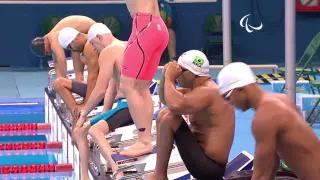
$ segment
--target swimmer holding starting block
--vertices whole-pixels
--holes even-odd
[[[82,63],[86,65],[88,70],[88,75],[87,82],[80,81],[76,80],[70,80],[64,77],[58,77],[54,82],[54,89],[60,96],[66,104],[69,109],[71,113],[73,122],[72,123],[72,127],[74,128],[75,121],[78,119],[79,109],[83,109],[87,102],[91,93],[96,85],[97,78],[99,71],[98,56],[98,52],[96,52],[91,44],[87,42],[87,34],[82,33],[71,27],[66,27],[61,30],[58,37],[59,43],[64,49],[68,49],[72,52],[83,52],[85,58],[82,58]],[[77,104],[74,97],[72,93],[78,94],[80,96],[84,98],[83,102],[81,104]],[[103,101],[100,103],[103,104]]]
[[[70,27],[75,29],[81,33],[87,34],[90,27],[96,22],[90,18],[85,16],[76,15],[72,15],[64,18],[57,23],[49,33],[42,37],[37,37],[32,40],[30,48],[33,53],[34,54],[39,57],[43,57],[51,54],[54,61],[54,65],[57,77],[66,77],[67,69],[67,65],[66,61],[65,52],[59,43],[58,39],[59,33],[62,29],[66,27]],[[81,51],[71,51],[71,55],[73,60],[73,64],[75,72],[76,78],[79,82],[84,80],[83,72],[84,70],[84,65],[81,61],[80,55]]]
[[[218,86],[211,78],[209,71],[209,63],[206,56],[200,51],[196,50],[191,50],[186,52],[179,57],[178,61],[170,62],[164,67],[162,80],[160,82],[160,89],[159,91],[161,102],[167,105],[167,108],[161,110],[157,118],[157,160],[154,174],[148,177],[149,180],[168,179],[167,174],[167,168],[174,140],[181,157],[191,175],[196,179],[219,180],[223,178],[230,150],[233,142],[235,129],[235,114],[231,105],[221,97]],[[189,119],[191,126],[190,130],[182,115],[189,115]],[[176,79],[182,88],[176,89],[175,85]]]
[[[254,168],[251,180],[269,180],[274,178],[280,163],[280,158],[283,159],[293,172],[297,175],[300,180],[319,180],[320,176],[320,143],[316,135],[308,124],[303,118],[296,106],[286,95],[277,93],[269,93],[263,90],[256,82],[255,75],[247,64],[239,62],[235,62],[224,67],[219,73],[217,78],[220,91],[224,98],[237,108],[243,111],[246,111],[251,108],[256,111],[251,127],[256,143],[254,158]]]
[[[87,103],[81,113],[73,133],[78,146],[81,160],[81,175],[82,179],[89,179],[88,171],[89,151],[89,145],[87,137],[88,133],[98,145],[101,153],[111,166],[113,173],[119,168],[111,157],[112,150],[105,136],[105,134],[120,127],[128,125],[133,123],[128,107],[127,101],[121,91],[119,91],[120,77],[123,57],[127,42],[116,39],[112,34],[108,27],[101,23],[97,23],[92,25],[88,33],[88,41],[99,53],[99,72],[96,84],[91,94]],[[86,117],[98,104],[104,97],[104,104],[103,113],[86,122]],[[113,108],[113,103],[116,98],[117,100],[117,106]],[[119,174],[119,176],[123,176],[123,174]]]
[[[122,151],[120,154],[132,157],[149,153],[153,151],[153,147],[150,139],[153,110],[153,104],[149,88],[150,82],[153,78],[157,70],[161,56],[168,44],[169,36],[168,30],[160,15],[158,4],[158,0],[126,0],[126,4],[129,12],[133,19],[132,24],[132,30],[124,56],[120,84],[120,89],[124,94],[128,101],[130,112],[132,116],[138,132],[137,140],[134,145],[130,146],[127,150]]]

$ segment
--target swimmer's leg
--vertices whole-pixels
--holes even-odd
[[[174,29],[168,28],[169,36],[168,51],[169,56],[170,60],[177,60],[176,57],[176,36],[174,31],[172,30]]]
[[[81,179],[84,180],[90,180],[88,172],[89,160],[89,143],[87,138],[88,132],[91,126],[89,122],[85,122],[82,127],[75,127],[74,131],[75,135],[76,142],[78,146],[79,150],[80,157],[81,173]]]
[[[86,93],[84,90],[86,90],[86,84],[77,81],[73,81],[66,78],[58,77],[54,82],[54,86],[55,90],[66,104],[71,113],[72,117],[72,124],[71,122],[72,128],[72,133],[77,120],[78,120],[80,111],[83,106],[84,105],[77,105],[77,104],[72,94],[72,92],[73,92],[80,95],[80,96],[84,97]],[[72,137],[72,143],[76,142],[75,141],[75,139],[73,135]]]
[[[119,168],[114,161],[111,156],[112,152],[112,149],[110,145],[105,137],[105,134],[109,132],[109,127],[108,123],[104,120],[101,120],[90,128],[89,133],[90,135],[93,139],[98,145],[100,149],[100,151],[104,158],[107,160],[108,164],[110,164],[113,174]],[[116,178],[121,178],[123,175],[124,174],[119,174],[119,177]]]
[[[157,156],[156,167],[154,173],[148,178],[151,179],[158,179],[156,180],[168,179],[167,176],[167,172],[168,164],[173,146],[174,136],[174,132],[178,129],[180,125],[184,120],[181,116],[171,114],[169,110],[166,108],[159,113],[157,120]]]
[[[128,149],[121,152],[119,154],[131,157],[138,156],[152,152],[153,148],[150,138],[152,122],[153,108],[153,104],[149,89],[150,81],[135,79],[123,76],[122,75],[121,80],[120,89],[124,94],[128,102],[129,110],[133,120],[138,130],[138,136],[136,143],[128,148]]]
[[[54,81],[54,88],[55,90],[59,95],[70,110],[71,111],[73,111],[77,104],[76,103],[74,98],[72,94],[72,81],[66,78],[60,77]]]

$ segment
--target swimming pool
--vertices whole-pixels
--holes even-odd
[[[59,151],[59,142],[48,142],[46,135],[50,130],[45,123],[44,100],[42,99],[34,99],[30,100],[22,99],[13,100],[7,99],[1,99],[0,106],[0,179],[49,179],[60,173],[51,172],[60,168],[62,165],[57,165],[57,161],[55,155],[61,153],[61,147]],[[58,177],[54,179],[63,179],[63,177]],[[25,102],[27,101],[35,101],[33,102]],[[42,130],[47,127],[47,130]],[[69,177],[72,174],[68,173]],[[61,174],[63,176],[67,173]]]

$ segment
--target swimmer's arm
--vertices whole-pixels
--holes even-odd
[[[87,62],[88,73],[87,82],[87,88],[86,95],[84,101],[84,103],[87,103],[92,92],[96,84],[97,79],[99,72],[98,54],[92,49],[92,51],[88,52],[86,50],[85,54],[88,55],[87,58],[88,61]]]
[[[98,78],[96,84],[96,85],[93,90],[86,105],[85,106],[84,111],[82,114],[83,117],[86,117],[98,103],[102,100],[108,87],[109,82],[112,76],[115,60],[112,56],[112,53],[106,51],[109,51],[105,49],[100,53],[99,58],[99,71]]]
[[[52,55],[54,62],[54,64],[57,78],[58,77],[66,77],[67,71],[67,66],[65,54],[64,50],[59,43],[58,43],[54,41],[51,44]]]
[[[160,82],[159,89],[159,98],[161,103],[165,105],[167,105],[167,104],[164,97],[164,89],[165,79],[163,75],[162,78]]]
[[[184,94],[179,91],[175,88],[175,84],[168,79],[166,79],[165,86],[164,85],[165,101],[171,113],[180,115],[183,114],[192,114],[210,106],[212,102],[212,96],[214,92],[215,91],[210,88],[205,87],[197,88],[189,92]]]
[[[276,149],[276,137],[277,131],[272,120],[267,119],[259,120],[261,119],[257,119],[253,121],[252,127],[252,131],[256,141],[256,144],[254,158],[254,168],[253,175],[251,180],[268,180],[273,179],[276,173],[279,166],[279,158]]]
[[[112,78],[111,78],[106,92],[105,95],[104,100],[104,104],[103,111],[101,112],[106,112],[112,109],[113,103],[117,93],[116,88],[116,83],[114,79]]]
[[[165,105],[167,105],[166,101],[165,103],[164,92],[164,88],[165,80],[164,76],[163,76],[160,82],[159,93],[160,102]],[[177,88],[176,90],[183,94],[190,92],[190,89],[186,88]]]
[[[84,81],[83,73],[84,69],[84,64],[81,62],[80,57],[80,52],[75,52],[71,51],[71,56],[73,61],[73,65],[75,74],[76,80],[80,81]]]

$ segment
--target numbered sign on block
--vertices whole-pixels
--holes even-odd
[[[304,118],[308,118],[312,110],[315,106],[320,97],[320,95],[302,95],[304,96],[300,96],[301,110],[303,113]],[[318,113],[320,109],[320,105],[318,104],[316,108],[311,117],[311,118],[315,118],[314,116]],[[317,120],[319,120],[318,118]]]
[[[57,131],[56,127],[57,129],[56,117],[57,115],[55,110],[54,109],[53,107],[52,109],[52,119],[50,120],[51,122],[50,121],[51,127],[51,141],[57,141]]]
[[[297,81],[296,86],[296,93],[303,94],[310,94],[311,92],[311,88],[309,82],[310,81]],[[273,92],[275,92],[280,93],[283,87],[284,85],[285,87],[285,81],[272,81],[271,83]],[[286,89],[284,89],[283,92],[284,94],[286,91]]]
[[[71,142],[71,137],[68,133],[68,163],[74,164],[72,163],[74,163],[73,158],[74,160],[74,147]]]
[[[68,138],[67,131],[63,124],[61,122],[62,136],[62,148],[63,146],[62,159],[63,163],[68,163]]]
[[[49,101],[48,96],[46,92],[45,93],[45,123],[49,123],[49,118],[48,120],[49,116],[49,112],[48,107],[49,109],[49,103],[48,105]]]
[[[62,124],[59,116],[57,114],[57,127],[56,125],[57,133],[57,140],[58,142],[62,142],[63,138],[62,140],[62,130],[61,128]],[[56,156],[58,156],[58,159],[57,160],[58,164],[62,164],[63,163],[62,154],[63,153],[60,153]]]
[[[76,180],[77,180],[81,179],[80,168],[80,157],[78,149],[75,147],[74,148],[74,156],[73,160],[74,160],[73,166],[74,164],[75,179]]]
[[[52,106],[51,102],[48,102],[48,122],[51,124],[53,124],[52,123],[53,115]],[[53,131],[52,131],[53,129],[52,125],[51,126],[51,133],[47,134],[46,137],[48,141],[52,141],[52,135]]]

